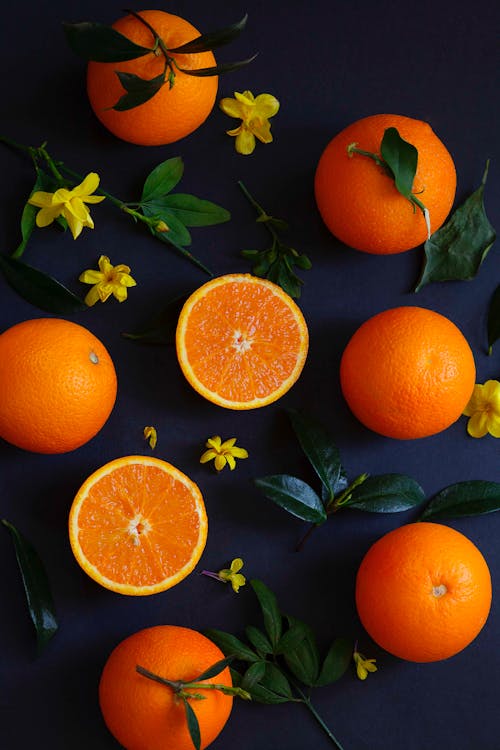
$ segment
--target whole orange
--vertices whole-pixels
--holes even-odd
[[[6,330],[0,338],[0,437],[25,450],[49,454],[63,453],[79,447],[96,435],[108,418],[115,403],[117,388],[117,378],[112,360],[104,345],[88,330],[80,325],[58,318],[41,318],[22,322]]]
[[[464,336],[454,323],[441,314],[425,308],[409,306],[389,309],[374,316],[361,325],[347,344],[341,359],[340,376],[342,392],[352,412],[366,427],[385,436],[401,439],[410,439],[430,436],[447,428],[460,417],[471,396],[475,383],[475,366],[472,352]]]
[[[372,638],[385,650],[403,659],[418,662],[438,661],[454,655],[469,645],[480,632],[488,617],[492,594],[491,579],[487,563],[478,548],[466,536],[451,528],[437,523],[419,522],[405,525],[390,532],[374,543],[365,556],[358,570],[356,582],[356,605],[362,624]]]
[[[181,72],[174,67],[175,79],[172,87],[166,82],[153,97],[139,106],[123,111],[118,111],[112,108],[125,92],[116,73],[117,71],[136,75],[143,79],[151,80],[163,73],[165,62],[163,54],[152,52],[144,56],[128,61],[113,63],[89,62],[87,70],[87,91],[92,109],[103,125],[120,139],[141,145],[160,145],[172,143],[191,133],[205,121],[214,106],[218,85],[218,76],[197,77]],[[175,48],[199,36],[200,32],[183,18],[158,10],[146,10],[139,13],[161,38],[167,48]],[[131,14],[114,22],[113,28],[135,43],[150,48],[154,45],[154,36],[147,26]],[[214,54],[210,52],[170,55],[180,67],[191,70],[216,66]]]
[[[193,750],[193,744],[188,731],[183,701],[175,695],[172,689],[137,672],[137,665],[156,675],[174,681],[194,681],[201,673],[225,657],[216,645],[197,631],[182,627],[165,625],[144,629],[127,638],[116,647],[106,662],[99,685],[99,700],[102,713],[108,729],[126,750]],[[206,748],[220,733],[231,713],[233,698],[216,689],[197,688],[190,691],[202,695],[203,699],[187,698],[198,720],[201,737],[201,748]],[[205,684],[232,685],[230,670],[226,667],[221,673],[205,681]]]
[[[380,155],[380,148],[385,129],[395,127],[402,138],[418,149],[418,162],[412,190],[429,211],[431,231],[435,232],[445,222],[454,201],[456,186],[456,173],[453,161],[446,148],[426,122],[399,115],[381,114],[364,118],[350,125],[332,139],[320,157],[315,176],[315,196],[319,211],[326,225],[335,236],[350,247],[373,254],[391,254],[403,252],[424,243],[427,237],[427,228],[423,214],[398,192],[393,179],[369,157],[346,151],[349,145],[355,143],[359,149]]]

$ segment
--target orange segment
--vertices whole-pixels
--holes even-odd
[[[301,311],[295,303],[280,287],[269,281],[246,274],[229,274],[212,280],[201,287],[186,301],[179,319],[176,338],[177,354],[182,371],[195,390],[213,403],[232,409],[249,409],[264,406],[276,400],[286,393],[298,379],[304,365],[308,348],[308,330]]]
[[[196,484],[169,463],[152,457],[132,456],[114,460],[99,469],[88,478],[77,493],[71,509],[69,521],[70,543],[76,559],[88,575],[103,586],[119,593],[134,595],[153,594],[170,588],[188,575],[201,557],[207,538],[207,519],[202,496]]]

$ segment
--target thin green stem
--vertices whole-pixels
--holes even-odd
[[[238,184],[245,196],[251,204],[257,211],[259,213],[259,217],[265,217],[268,219],[272,218],[267,213],[264,208],[260,205],[250,193],[242,181],[238,181]],[[259,223],[263,223],[265,225],[273,240],[273,249],[275,249],[276,245],[280,246],[281,244],[278,236],[274,228],[269,221],[263,221]]]
[[[355,478],[338,496],[331,499],[326,506],[326,510],[327,514],[334,512],[340,507],[347,504],[355,488],[361,485],[368,478],[369,474],[365,473]]]
[[[294,688],[301,697],[303,703],[310,711],[320,726],[336,747],[340,750],[344,750],[343,746],[331,731],[319,714],[308,697],[294,681],[293,683]]]
[[[356,143],[352,143],[347,146],[347,152],[350,157],[354,154],[365,156],[374,160],[377,165],[383,168],[387,171],[387,164],[378,154],[361,149],[358,148]]]

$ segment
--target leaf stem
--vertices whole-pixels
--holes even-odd
[[[293,686],[300,696],[303,703],[307,707],[321,727],[326,734],[330,739],[335,746],[340,750],[344,750],[343,747],[339,741],[331,731],[319,714],[313,705],[311,701],[299,687],[294,681]]]
[[[276,244],[280,244],[278,236],[274,228],[269,221],[272,217],[268,216],[267,212],[265,210],[255,199],[250,193],[242,181],[238,181],[238,185],[248,200],[251,204],[257,211],[259,215],[259,218],[263,218],[267,219],[261,222],[261,223],[265,224],[266,227],[274,241],[273,248]]]

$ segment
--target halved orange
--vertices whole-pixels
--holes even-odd
[[[302,313],[292,298],[277,285],[267,280],[247,274],[229,274],[209,281],[193,293],[184,304],[178,322],[176,336],[177,355],[182,370],[188,381],[197,392],[217,405],[238,410],[257,408],[270,404],[285,394],[298,379],[305,363],[308,349],[308,329]]]
[[[180,582],[194,569],[205,547],[208,523],[203,498],[197,485],[174,466],[157,458],[141,456],[128,456],[111,461],[96,471],[83,483],[72,504],[69,519],[69,531],[71,547],[76,559],[85,572],[98,583],[115,592],[131,595],[147,595],[161,592]]]

